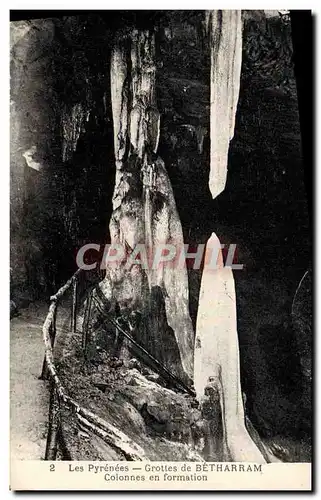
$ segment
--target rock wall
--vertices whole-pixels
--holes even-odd
[[[82,19],[71,17],[11,22],[10,70],[11,74],[11,168],[11,295],[18,305],[23,305],[35,299],[48,297],[76,268],[75,258],[77,251],[84,241],[100,240],[105,241],[107,221],[110,214],[112,186],[110,180],[114,174],[110,101],[109,96],[109,61],[101,40],[100,24],[95,17]],[[104,43],[108,44],[109,32],[103,22]]]
[[[53,84],[52,58],[51,53],[55,44],[55,28],[52,20],[23,21],[11,24],[11,144],[10,155],[11,167],[10,171],[11,179],[11,270],[12,296],[16,299],[29,300],[38,296],[46,290],[50,262],[44,262],[49,235],[45,233],[44,227],[50,227],[50,207],[48,199],[51,193],[51,167],[54,162],[56,142],[55,136],[56,120],[55,98]]]

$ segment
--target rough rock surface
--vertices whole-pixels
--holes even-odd
[[[129,356],[127,360],[111,358],[102,349],[94,361],[86,362],[81,349],[81,334],[70,334],[65,331],[58,335],[55,350],[56,364],[61,381],[69,395],[83,406],[119,429],[135,442],[141,446],[149,460],[201,460],[205,445],[204,436],[200,430],[201,413],[194,398],[167,387],[165,381],[152,370]],[[88,428],[82,435],[76,421],[73,421],[69,411],[65,409],[63,420],[64,436],[70,453],[76,459],[83,459],[90,456],[90,460],[124,459],[121,453],[115,451],[99,439],[93,440],[87,438]]]

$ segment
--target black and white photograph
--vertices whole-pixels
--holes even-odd
[[[313,245],[311,211],[312,144],[305,134],[312,136],[312,109],[302,95],[311,96],[312,55],[305,52],[312,42],[312,11],[272,10],[73,10],[26,11],[10,10],[10,462],[46,461],[53,477],[61,461],[71,470],[100,466],[105,489],[139,487],[136,482],[155,481],[154,489],[193,488],[214,489],[207,473],[227,472],[261,474],[267,464],[312,464],[312,249]],[[151,473],[159,474],[161,485],[157,484]],[[184,468],[175,464],[201,464]]]

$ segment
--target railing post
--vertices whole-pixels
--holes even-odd
[[[47,380],[48,378],[48,372],[46,360],[46,357],[44,357],[42,368],[41,375],[39,377],[40,380]]]
[[[89,326],[90,318],[92,303],[92,290],[88,295],[87,302],[84,315],[83,327],[82,336],[82,346],[83,350],[85,350],[88,342],[89,334]]]
[[[51,331],[51,343],[53,349],[55,341],[56,333],[56,324],[57,312],[58,304],[56,304],[56,306],[54,310],[52,322]]]
[[[57,304],[56,306],[53,315],[52,322],[50,326],[49,335],[50,333],[51,345],[53,349],[54,345],[56,334],[56,324],[57,308]],[[46,357],[44,357],[41,374],[39,378],[41,380],[47,380],[48,378],[48,372],[46,360]]]
[[[41,374],[39,378],[41,380],[47,380],[48,378],[48,372],[46,358],[44,355],[44,358],[42,368]]]
[[[45,455],[45,460],[56,460],[58,444],[58,437],[60,422],[60,404],[59,399],[56,388],[53,381],[51,384],[50,402],[49,413],[49,425],[47,439]]]
[[[77,277],[76,275],[73,280],[72,293],[72,301],[71,320],[71,329],[72,333],[76,333],[76,326],[77,306],[77,286],[78,282]]]

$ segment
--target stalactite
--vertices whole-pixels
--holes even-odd
[[[73,154],[76,150],[78,141],[81,133],[85,131],[85,124],[89,119],[90,112],[87,110],[85,105],[81,103],[77,103],[69,110],[67,106],[64,107],[61,120],[62,124],[63,145],[62,148],[62,158],[64,162],[65,162],[71,159]]]
[[[209,187],[213,198],[217,197],[224,189],[226,184],[229,143],[234,134],[235,117],[239,95],[242,54],[242,28],[241,11],[235,10],[219,10],[210,12],[210,19],[209,23],[210,29],[211,57],[211,86],[210,109],[210,129],[211,147]]]
[[[114,211],[119,205],[125,193],[121,191],[120,183],[121,177],[121,170],[123,165],[123,161],[125,157],[128,133],[128,116],[129,80],[127,74],[127,60],[125,46],[119,42],[113,47],[111,58],[111,96],[113,120],[114,138],[114,147],[116,167],[116,175],[113,202]]]

